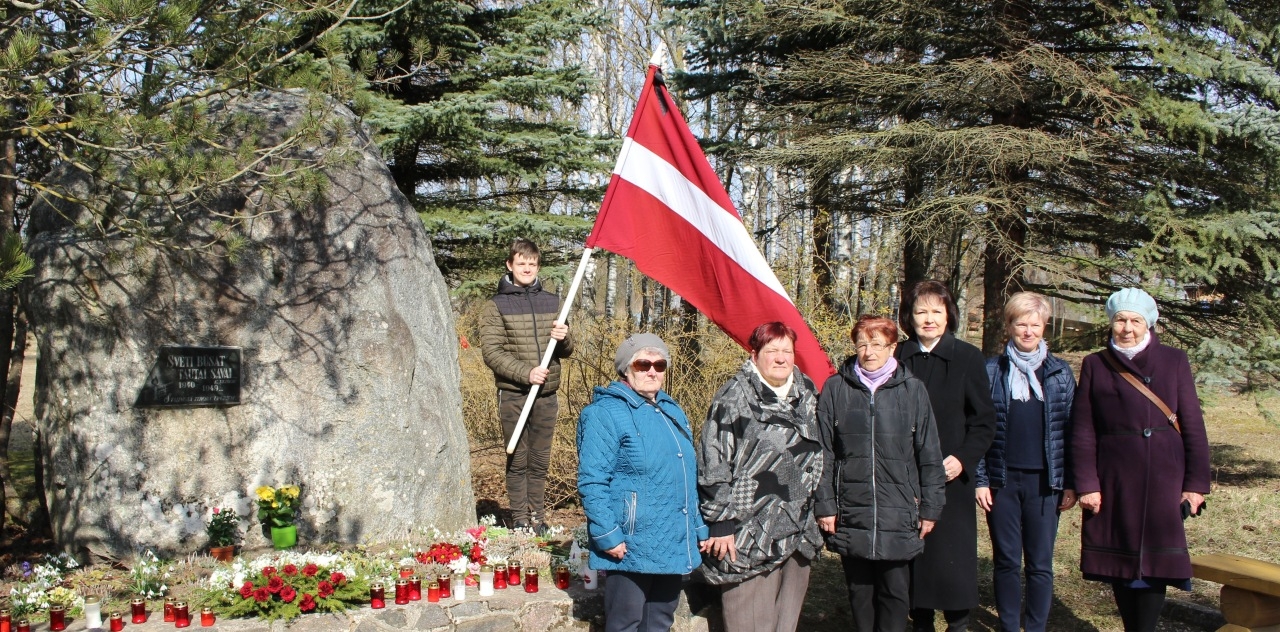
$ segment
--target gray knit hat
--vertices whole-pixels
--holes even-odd
[[[1158,310],[1156,301],[1146,292],[1137,288],[1123,288],[1110,296],[1105,306],[1108,323],[1113,321],[1117,312],[1126,311],[1137,313],[1145,319],[1148,328],[1154,328],[1158,317]]]
[[[655,349],[661,354],[663,358],[670,362],[670,354],[667,345],[656,335],[649,333],[638,333],[629,337],[621,343],[615,355],[615,367],[619,376],[625,375],[632,359],[636,353],[643,349],[650,348]]]

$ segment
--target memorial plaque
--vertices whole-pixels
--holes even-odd
[[[206,347],[169,345],[161,347],[160,352],[135,403],[135,407],[202,407],[240,404],[241,380],[241,347]]]

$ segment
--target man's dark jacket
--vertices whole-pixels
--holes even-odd
[[[539,280],[526,287],[517,286],[507,273],[499,282],[498,292],[486,305],[480,319],[480,345],[485,363],[493,371],[498,389],[526,394],[531,386],[528,378],[529,372],[539,364],[548,343],[553,322],[558,316],[561,304],[559,297],[544,290]],[[549,369],[549,376],[538,394],[543,395],[555,393],[558,389],[561,369],[559,359],[570,356],[574,347],[571,334],[557,344]]]

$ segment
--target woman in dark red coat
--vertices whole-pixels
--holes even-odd
[[[1183,523],[1183,503],[1192,514],[1198,513],[1210,488],[1209,452],[1203,418],[1186,352],[1160,344],[1150,329],[1159,317],[1154,299],[1144,291],[1129,287],[1113,294],[1105,305],[1113,334],[1107,348],[1084,359],[1073,408],[1072,450],[1075,485],[1083,510],[1081,569],[1087,579],[1110,582],[1126,632],[1154,631],[1168,586],[1190,589],[1191,566]],[[1138,377],[1176,416],[1177,425],[1168,420],[1157,405],[1122,377],[1109,360]]]

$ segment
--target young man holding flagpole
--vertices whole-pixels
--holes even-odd
[[[500,279],[497,293],[486,305],[480,320],[480,343],[485,364],[493,371],[497,388],[498,410],[504,433],[504,444],[511,441],[530,391],[537,388],[537,393],[514,449],[507,454],[506,483],[513,524],[517,528],[545,529],[545,487],[558,408],[557,393],[560,377],[560,359],[567,357],[574,351],[567,324],[555,321],[560,310],[560,298],[544,290],[538,278],[540,267],[540,251],[532,241],[521,238],[513,241],[506,264],[508,273]],[[555,347],[548,365],[539,364],[545,348],[554,341]]]

